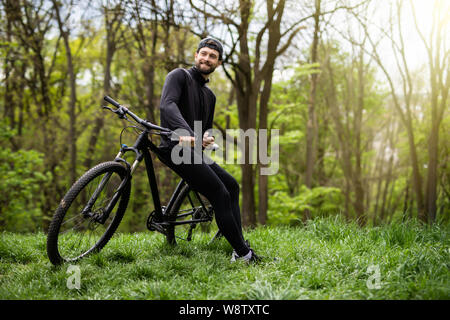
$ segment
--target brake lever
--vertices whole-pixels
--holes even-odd
[[[116,114],[118,114],[119,118],[123,119],[127,119],[125,112],[120,108],[119,108],[115,110],[107,106],[102,106],[102,108],[107,109]]]
[[[111,112],[115,112],[116,111],[111,108],[107,106],[102,106],[103,109],[107,109],[111,111]]]

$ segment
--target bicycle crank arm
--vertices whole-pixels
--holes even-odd
[[[192,235],[193,229],[195,229],[197,225],[198,224],[191,224],[191,225],[188,231],[188,235],[186,239],[187,241],[191,241],[192,239]]]

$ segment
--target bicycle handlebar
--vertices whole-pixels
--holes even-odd
[[[118,108],[122,107],[121,106],[120,104],[113,99],[107,95],[104,98],[105,101],[109,103]]]
[[[105,107],[108,109],[117,114],[122,118],[127,114],[131,117],[138,123],[149,129],[158,130],[163,132],[172,133],[173,133],[170,129],[164,128],[153,124],[146,120],[140,118],[132,112],[126,107],[121,105],[116,101],[107,95],[103,97],[105,101],[111,104],[117,108],[117,110],[113,110],[109,108]]]

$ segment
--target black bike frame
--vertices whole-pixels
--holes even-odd
[[[134,162],[131,166],[128,164],[130,172],[129,177],[131,179],[133,173],[138,164],[144,159],[151,193],[155,210],[155,216],[156,221],[165,222],[164,213],[170,211],[175,201],[178,197],[182,189],[186,183],[183,179],[179,182],[174,192],[171,197],[167,206],[163,213],[163,208],[161,204],[157,182],[152,158],[150,154],[149,149],[156,154],[158,153],[158,148],[148,138],[149,130],[144,130],[138,137],[133,147],[122,146],[121,151],[114,161],[123,161],[127,163],[122,157],[126,152],[131,151],[136,152],[136,157]],[[188,220],[176,222],[174,221],[170,222],[171,225],[179,225],[184,224],[206,222],[211,220],[205,219],[191,219],[193,220]],[[199,201],[202,207],[206,210],[206,207],[197,192],[194,191],[195,196]]]
[[[127,163],[122,157],[126,152],[131,151],[136,152],[136,157],[134,163],[129,167],[130,173],[130,180],[133,173],[139,163],[144,159],[145,164],[146,168],[149,185],[153,200],[155,211],[155,218],[160,221],[164,220],[163,219],[163,212],[160,199],[153,162],[150,154],[149,149],[157,153],[157,148],[148,138],[149,130],[144,130],[138,137],[133,147],[128,147],[123,145],[115,161],[123,161]]]

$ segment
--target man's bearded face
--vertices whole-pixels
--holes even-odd
[[[213,72],[221,63],[219,59],[219,54],[217,50],[212,49],[208,47],[204,47],[199,50],[200,51],[195,53],[195,65],[198,70],[203,74],[209,74]]]

